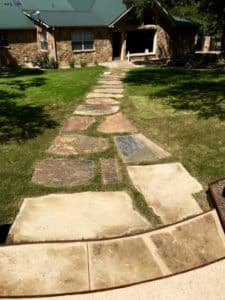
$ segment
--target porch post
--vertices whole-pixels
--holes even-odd
[[[127,39],[127,35],[126,31],[122,31],[121,34],[121,47],[120,60],[123,61],[126,59],[126,54],[127,42],[126,37]]]

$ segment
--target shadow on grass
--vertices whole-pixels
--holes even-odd
[[[149,90],[149,97],[156,98],[178,110],[191,110],[198,113],[199,117],[207,119],[211,117],[217,117],[222,120],[225,120],[225,72],[217,71],[201,71],[178,69],[156,68],[148,68],[144,69],[131,71],[124,80],[124,82],[132,86],[149,85],[148,92]]]
[[[5,143],[13,140],[19,142],[34,138],[43,133],[45,129],[54,128],[58,125],[50,116],[47,112],[44,106],[27,104],[23,104],[23,100],[26,96],[26,90],[32,87],[40,87],[46,84],[46,78],[40,76],[39,75],[44,73],[40,70],[24,69],[20,69],[16,70],[5,70],[0,72],[1,79],[0,84],[2,88],[0,86],[0,143]],[[20,79],[19,76],[25,77]],[[38,77],[35,77],[36,74]]]
[[[30,139],[34,138],[39,135],[43,133],[45,129],[49,129],[54,128],[58,125],[55,121],[51,119],[50,115],[46,112],[44,106],[20,105],[15,102],[11,102],[7,100],[2,100],[4,101],[0,101],[0,143],[5,143],[13,140],[19,142]]]

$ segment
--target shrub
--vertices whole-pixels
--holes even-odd
[[[80,66],[83,68],[87,66],[87,62],[85,60],[81,60],[80,62]]]
[[[71,59],[69,62],[70,69],[71,68],[75,68],[75,59]]]
[[[35,57],[35,58],[32,62],[34,66],[38,66],[39,68],[46,69],[57,69],[58,67],[58,63],[54,58],[50,58],[50,60],[48,56],[45,52],[45,54],[41,54]]]

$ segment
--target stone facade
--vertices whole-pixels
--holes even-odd
[[[6,35],[9,46],[0,48],[0,66],[3,65],[12,65],[28,63],[32,61],[37,54],[38,49],[37,46],[36,34],[36,30],[5,30],[4,33]]]
[[[84,60],[88,63],[112,61],[112,34],[109,28],[103,27],[101,28],[57,28],[54,33],[56,42],[56,46],[57,56],[60,66],[68,66],[70,61],[73,59],[75,60],[76,64],[80,64],[80,60]],[[94,35],[94,50],[74,51],[72,49],[72,32],[92,32]]]

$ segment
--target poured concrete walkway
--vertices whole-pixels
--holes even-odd
[[[215,261],[225,257],[225,238],[216,212],[212,211],[188,221],[145,234],[125,238],[82,243],[50,243],[27,245],[0,247],[0,259],[1,263],[0,278],[1,296],[29,296],[74,293],[85,291],[108,289],[142,282],[189,270]]]

